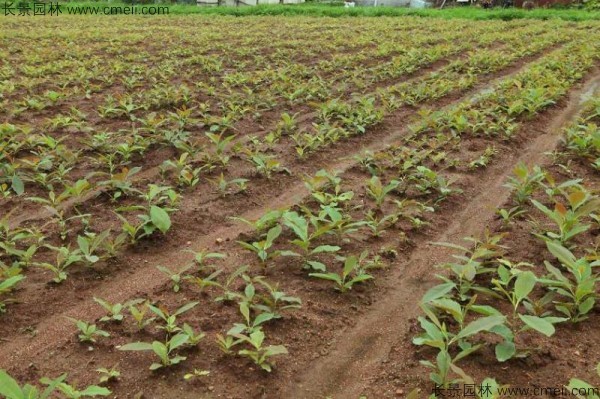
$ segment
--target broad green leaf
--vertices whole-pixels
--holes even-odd
[[[344,280],[346,276],[347,276],[354,270],[358,263],[358,260],[356,256],[351,256],[347,257],[344,264],[343,272]]]
[[[593,392],[597,392],[597,388],[582,380],[576,378],[572,378],[569,382],[569,385],[566,387],[577,397],[583,399],[600,399],[600,397]],[[579,394],[579,392],[584,392],[589,394],[587,395]]]
[[[199,302],[198,301],[194,301],[180,307],[175,313],[172,314],[175,316],[177,316],[186,312],[190,310],[199,304]]]
[[[559,243],[554,241],[547,241],[546,244],[548,249],[562,264],[571,268],[574,268],[576,259],[574,255],[566,248]]]
[[[528,315],[524,315],[518,314],[519,318],[528,326],[533,329],[549,337],[555,333],[555,329],[553,325],[549,322],[540,317]]]
[[[457,322],[461,323],[463,318],[461,305],[457,302],[453,300],[446,298],[442,298],[431,301],[430,304],[439,309],[443,310],[450,314]]]
[[[168,361],[168,357],[169,351],[166,345],[161,342],[157,341],[153,341],[151,345],[152,346],[152,350],[160,357],[165,365]]]
[[[308,224],[305,218],[299,216],[296,212],[285,212],[283,219],[285,225],[294,231],[295,234],[299,237],[301,241],[308,241]]]
[[[483,380],[479,386],[484,387],[478,395],[479,399],[493,399],[497,398],[497,392],[500,387],[496,380],[492,378],[488,377]],[[490,389],[484,389],[488,387]]]
[[[258,326],[266,322],[275,318],[276,318],[276,315],[272,313],[266,312],[258,315],[255,319],[253,324],[254,326]]]
[[[338,246],[326,245],[322,245],[317,247],[312,251],[311,251],[313,254],[326,252],[330,253],[331,252],[336,252],[340,250],[341,248]]]
[[[515,294],[517,298],[518,302],[520,302],[529,295],[535,286],[537,279],[534,273],[530,271],[526,271],[518,274],[515,283]]]
[[[316,261],[308,261],[307,264],[314,270],[325,272],[326,271],[326,267],[323,263]]]
[[[23,194],[24,190],[24,184],[22,180],[16,175],[14,175],[12,179],[11,186],[11,187],[16,194],[19,195]]]
[[[153,350],[153,348],[152,344],[144,342],[134,342],[136,343],[131,343],[123,345],[117,349],[120,349],[118,350],[131,351],[142,351]]]
[[[322,279],[334,281],[338,283],[340,285],[342,285],[342,281],[339,275],[332,273],[310,273],[309,276]]]
[[[171,225],[171,220],[169,214],[163,209],[157,206],[152,206],[150,210],[150,217],[153,224],[164,234],[170,229]]]
[[[13,378],[9,376],[5,370],[0,370],[0,395],[6,396],[9,399],[19,399],[23,398],[23,394],[19,385]]]
[[[282,229],[280,225],[277,225],[269,230],[267,234],[267,238],[266,239],[267,243],[272,244],[275,239],[281,234]]]
[[[81,396],[107,396],[111,394],[111,391],[106,388],[97,386],[90,386],[85,389],[85,390],[81,391]]]
[[[503,362],[507,360],[512,358],[516,353],[516,349],[515,344],[511,341],[506,340],[496,345],[495,350],[496,357],[499,362]]]
[[[488,316],[476,320],[470,323],[455,336],[454,340],[464,339],[465,338],[476,334],[482,331],[488,331],[492,328],[505,322],[505,316]]]
[[[451,282],[446,282],[448,283],[441,284],[431,288],[427,291],[421,300],[422,303],[427,303],[433,300],[440,298],[444,296],[453,289],[457,286]]]
[[[288,351],[285,346],[281,345],[274,345],[267,347],[267,348],[265,353],[269,356],[279,355],[284,354],[288,354]]]
[[[185,344],[189,341],[189,337],[186,333],[180,333],[176,335],[169,341],[169,352]]]
[[[241,302],[239,306],[240,313],[243,315],[247,323],[249,323],[250,319],[250,310],[249,306],[247,302]]]

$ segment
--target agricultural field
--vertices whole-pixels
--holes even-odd
[[[548,20],[481,21],[408,17],[357,18],[185,16],[162,17],[88,17],[0,18],[0,398],[84,397],[139,398],[434,398],[433,387],[445,390],[473,385],[575,389],[582,399],[600,385],[600,307],[598,303],[600,254],[600,22]],[[510,396],[475,392],[471,397],[497,398]],[[556,397],[530,393],[514,397]]]

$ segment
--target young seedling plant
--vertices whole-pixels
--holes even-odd
[[[321,279],[333,281],[335,284],[335,288],[341,292],[345,292],[351,289],[354,285],[374,278],[372,276],[360,268],[358,256],[350,256],[345,259],[343,268],[341,273],[325,272],[327,273],[310,273],[309,276]]]
[[[238,352],[238,355],[247,357],[254,361],[254,363],[267,372],[271,372],[274,365],[272,357],[288,353],[287,349],[282,345],[275,345],[263,346],[265,335],[262,330],[258,329],[250,333],[249,335],[239,334],[233,335],[242,343],[246,343],[250,345],[251,349],[243,349]]]
[[[152,343],[142,342],[129,343],[118,348],[119,350],[126,351],[151,351],[160,359],[160,363],[151,363],[150,370],[154,371],[164,367],[176,365],[187,359],[185,356],[176,355],[172,354],[175,350],[187,344],[189,340],[189,336],[183,332],[175,335],[170,339],[164,343],[157,341],[153,341]]]

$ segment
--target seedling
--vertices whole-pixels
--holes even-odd
[[[548,249],[559,261],[564,268],[570,273],[566,277],[561,270],[553,266],[550,262],[546,261],[545,266],[549,273],[547,277],[540,279],[541,283],[566,300],[555,302],[556,309],[561,313],[568,317],[573,323],[582,321],[588,318],[588,314],[593,308],[596,302],[597,296],[596,286],[600,279],[599,275],[593,273],[594,267],[600,266],[600,260],[596,260],[592,262],[585,258],[578,259],[566,248],[557,242],[547,241],[546,244]]]
[[[194,251],[188,250],[188,252],[194,253],[194,260],[199,269],[199,270],[203,270],[207,266],[206,261],[210,259],[225,259],[228,255],[217,252],[210,252],[206,249],[198,251]]]
[[[186,280],[196,285],[200,290],[200,294],[206,287],[219,287],[224,288],[216,279],[222,272],[223,274],[223,269],[218,269],[205,277],[198,277],[190,275],[185,276]]]
[[[340,250],[340,246],[325,245],[321,245],[311,248],[316,239],[331,231],[333,226],[329,224],[316,229],[313,233],[309,233],[309,224],[306,218],[301,216],[296,212],[287,211],[283,215],[283,224],[294,232],[297,238],[291,241],[290,243],[296,246],[301,252],[301,253],[286,251],[282,254],[289,256],[299,256],[303,258],[304,264],[308,263],[312,256],[322,253],[333,253]]]
[[[99,321],[104,322],[121,322],[125,316],[121,313],[123,312],[125,306],[121,303],[117,303],[113,304],[100,298],[93,297],[94,301],[104,308],[108,313],[108,315],[101,318]]]
[[[6,294],[15,289],[18,283],[25,279],[25,276],[19,274],[8,278],[4,280],[0,280],[0,296]],[[6,305],[12,302],[10,299],[0,299],[0,313],[6,313]],[[0,264],[1,266],[1,261]]]
[[[241,341],[251,345],[253,349],[244,349],[239,351],[238,354],[249,358],[257,365],[267,372],[271,372],[274,365],[271,357],[289,353],[288,352],[284,345],[271,345],[263,347],[265,336],[261,329],[252,332],[247,336],[243,334],[237,334],[234,336]]]
[[[503,208],[496,211],[497,214],[501,217],[504,224],[507,225],[511,223],[512,219],[518,218],[520,216],[526,213],[526,210],[522,209],[520,206],[516,206],[506,210],[508,209],[503,209]]]
[[[136,192],[136,190],[132,187],[133,183],[132,178],[141,171],[141,167],[134,167],[130,169],[124,166],[120,172],[111,174],[109,179],[98,183],[99,186],[105,186],[111,195],[111,199],[115,201],[123,197],[128,196]]]
[[[229,156],[225,155],[227,147],[235,137],[235,135],[224,137],[224,132],[219,134],[206,132],[206,135],[212,143],[214,147],[214,156],[218,162],[220,162],[222,166],[227,166],[229,160]],[[211,131],[213,131],[213,127],[211,125]],[[218,125],[215,130],[219,129]]]
[[[104,368],[100,368],[96,370],[97,372],[101,374],[100,379],[100,383],[108,383],[117,380],[121,375],[120,371],[115,368],[117,367],[114,367],[110,369]]]
[[[375,201],[377,208],[381,207],[387,195],[394,190],[400,185],[399,181],[395,180],[389,181],[391,182],[384,186],[378,176],[372,176],[367,185],[367,194],[372,197]]]
[[[366,215],[365,224],[369,229],[374,237],[381,237],[385,231],[390,227],[394,225],[398,220],[398,215],[396,214],[383,215],[381,218],[376,213],[371,210],[369,210]]]
[[[230,189],[236,189],[234,193],[246,191],[248,179],[239,178],[228,180],[226,180],[223,173],[221,173],[218,179],[214,179],[206,178],[212,185],[216,187],[221,197],[224,197],[230,193]]]
[[[594,212],[600,210],[600,198],[592,195],[580,188],[575,188],[572,192],[565,196],[568,202],[568,208],[562,203],[558,201],[555,205],[554,210],[551,210],[540,202],[532,199],[531,202],[551,220],[555,223],[558,228],[558,232],[546,232],[546,236],[554,240],[558,240],[563,244],[571,239],[575,236],[588,230],[592,226],[581,223],[581,219],[588,217]]]
[[[282,229],[280,225],[278,225],[268,230],[265,240],[249,243],[241,241],[236,242],[244,248],[254,253],[255,253],[261,262],[261,263],[265,268],[267,260],[272,259],[280,255],[282,251],[273,251],[269,252],[269,249],[273,246],[275,239],[277,239],[281,233]]]
[[[243,222],[253,228],[256,233],[261,233],[275,226],[279,219],[280,219],[284,212],[283,210],[270,210],[258,219],[255,221],[250,221],[240,217],[232,217],[231,219]]]
[[[291,173],[287,168],[282,167],[279,161],[274,158],[276,157],[266,155],[259,152],[255,152],[247,151],[248,160],[255,168],[258,173],[268,179],[272,177],[273,173],[284,172]]]
[[[254,319],[252,316],[250,307],[250,303],[246,301],[239,302],[239,310],[244,318],[244,323],[234,323],[234,325],[227,333],[228,335],[233,336],[237,334],[247,333],[249,334],[253,332],[262,328],[261,325],[273,319],[279,318],[277,314],[269,312],[265,312],[259,313]],[[253,291],[250,295],[254,295]]]
[[[469,355],[479,349],[482,345],[472,345],[466,339],[480,332],[490,332],[496,327],[503,324],[505,320],[505,316],[490,316],[479,318],[465,326],[456,333],[452,333],[442,321],[426,306],[422,306],[423,311],[426,313],[427,317],[419,317],[420,326],[425,332],[419,336],[413,339],[413,343],[420,346],[424,345],[439,349],[435,364],[430,361],[420,361],[421,364],[433,370],[430,376],[432,381],[441,386],[446,387],[449,383],[461,381],[450,378],[452,372],[456,373],[464,380],[465,373],[456,363],[463,358]],[[454,356],[451,355],[451,349],[457,349],[458,353]]]
[[[186,323],[182,326],[182,332],[188,336],[188,345],[192,346],[196,346],[206,335],[206,334],[202,332],[196,333],[192,327]]]
[[[56,264],[53,264],[45,262],[37,262],[33,265],[39,267],[49,270],[54,273],[54,277],[52,281],[56,283],[60,283],[67,279],[68,274],[66,270],[67,268],[76,263],[81,262],[83,258],[79,249],[71,251],[69,247],[56,247],[49,245],[44,245],[48,248],[55,252],[56,252]]]
[[[0,369],[0,394],[7,399],[50,399],[53,394],[57,389],[58,385],[66,379],[67,373],[53,380],[45,379],[42,381],[48,386],[45,390],[41,392],[35,386],[28,384],[22,386],[5,371]]]
[[[157,266],[156,268],[160,271],[170,279],[173,287],[173,292],[179,292],[181,284],[183,280],[182,274],[191,268],[191,265],[190,265],[177,272],[175,272],[168,268],[163,266]]]
[[[547,174],[537,165],[530,169],[523,163],[519,163],[515,168],[513,172],[515,177],[510,177],[505,186],[512,190],[513,190],[513,197],[517,205],[524,205],[534,192],[539,186]]]
[[[145,316],[149,309],[149,302],[145,302],[139,307],[137,307],[136,304],[131,304],[128,309],[130,313],[136,322],[137,328],[140,330],[142,330],[149,325],[156,319],[155,317],[147,318]]]
[[[111,335],[105,331],[100,329],[94,324],[90,324],[84,321],[75,319],[68,317],[68,319],[74,323],[77,327],[79,331],[78,337],[81,342],[87,342],[96,343],[96,337],[108,337]]]
[[[164,324],[163,326],[160,326],[157,328],[165,330],[168,334],[172,334],[181,331],[181,328],[177,324],[177,316],[178,316],[190,310],[199,304],[199,302],[191,302],[185,305],[184,305],[177,309],[174,313],[170,314],[165,308],[148,305],[149,309],[156,314],[159,318],[163,320]]]
[[[485,241],[481,241],[471,238],[465,238],[465,240],[474,243],[474,248],[471,250],[463,246],[445,243],[433,243],[436,245],[441,245],[467,254],[467,256],[463,255],[452,255],[459,262],[450,262],[439,266],[452,272],[457,288],[457,293],[460,300],[465,301],[469,299],[472,295],[471,291],[480,292],[495,296],[495,292],[476,283],[476,276],[486,273],[496,272],[496,269],[491,266],[491,261],[502,256],[504,249],[499,243],[504,236],[503,234],[491,236],[486,234]],[[454,282],[445,277],[440,277],[447,282]]]
[[[86,397],[107,396],[112,393],[108,388],[92,385],[80,390],[80,389],[73,385],[68,384],[65,382],[59,382],[56,387],[66,398],[71,399],[78,399]],[[49,387],[55,386],[56,379],[55,381],[45,377],[40,380],[41,383],[51,386]]]
[[[84,236],[78,236],[77,241],[79,248],[84,260],[90,265],[97,262],[101,259],[97,254],[98,250],[102,247],[109,236],[111,230],[106,230],[99,234],[89,233]]]
[[[205,370],[194,369],[192,373],[185,374],[184,376],[184,380],[188,381],[199,377],[204,377],[209,375],[211,371]]]
[[[350,256],[345,259],[343,269],[341,274],[329,272],[327,273],[310,273],[309,276],[332,281],[336,284],[336,289],[342,292],[345,292],[351,289],[354,285],[374,278],[373,276],[367,273],[359,267],[359,259],[355,256]]]
[[[515,317],[519,306],[524,300],[528,300],[528,296],[533,290],[537,282],[537,277],[530,271],[524,271],[520,270],[519,266],[515,266],[508,262],[501,262],[501,264],[498,268],[497,272],[498,278],[492,279],[493,289],[501,294],[510,301],[513,307],[513,313]],[[532,267],[530,264],[523,264],[521,265]]]
[[[155,341],[151,343],[141,342],[137,342],[124,345],[118,348],[119,350],[126,351],[151,351],[160,358],[160,363],[151,363],[150,370],[154,371],[164,367],[169,367],[178,364],[184,360],[186,360],[186,357],[178,355],[171,355],[175,350],[188,343],[189,339],[188,335],[184,333],[180,333],[175,335],[165,343]]]

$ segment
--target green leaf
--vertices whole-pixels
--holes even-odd
[[[152,371],[154,371],[163,367],[163,365],[159,363],[153,363],[150,367],[149,369]]]
[[[341,248],[338,246],[326,245],[322,245],[317,247],[312,251],[310,252],[313,254],[326,252],[330,253],[339,251]]]
[[[167,212],[163,209],[157,206],[151,206],[150,213],[150,217],[153,224],[164,234],[170,229],[171,225],[171,220]]]
[[[346,275],[347,276],[355,269],[358,264],[358,260],[356,256],[350,256],[346,258],[344,265],[343,272],[343,276],[345,280]]]
[[[594,306],[595,302],[595,297],[591,296],[586,299],[586,300],[579,304],[578,308],[579,314],[583,315],[587,314]]]
[[[167,364],[169,359],[168,358],[169,351],[166,345],[161,342],[157,341],[155,341],[150,345],[152,346],[152,350],[160,357],[163,363],[163,364]]]
[[[326,267],[323,263],[316,261],[308,261],[307,264],[314,270],[325,272],[326,271]]]
[[[24,398],[23,394],[19,385],[13,378],[9,376],[5,370],[0,370],[0,395],[4,396],[8,399],[19,399]]]
[[[198,301],[194,301],[180,307],[174,314],[173,312],[173,316],[177,316],[186,312],[198,305],[199,303]]]
[[[488,316],[476,320],[470,323],[457,334],[453,340],[457,340],[465,338],[476,334],[482,331],[488,331],[492,328],[498,325],[503,324],[505,320],[505,316]]]
[[[422,303],[427,303],[433,300],[440,298],[444,296],[453,289],[457,286],[451,282],[441,284],[431,288],[425,294],[421,300]]]
[[[285,225],[294,231],[294,232],[302,241],[306,242],[308,239],[308,226],[307,222],[304,218],[299,216],[296,212],[286,212],[283,217]]]
[[[548,249],[562,264],[571,268],[574,268],[575,263],[576,259],[574,255],[566,248],[559,243],[554,241],[547,241],[546,244]]]
[[[175,335],[169,342],[169,351],[171,351],[185,344],[189,341],[189,335],[188,335],[184,333],[182,333]]]
[[[269,346],[266,350],[265,353],[267,356],[271,356],[284,354],[288,354],[288,351],[285,346],[281,345],[271,345],[273,346]]]
[[[12,277],[11,277],[0,283],[0,293],[7,290],[15,285],[26,277],[22,275],[17,275]]]
[[[136,343],[132,343],[126,344],[118,348],[119,350],[126,351],[142,351],[153,350],[153,348],[152,344],[143,342],[134,342]]]
[[[81,396],[107,396],[111,394],[111,391],[106,388],[97,386],[89,386],[84,390],[80,392]]]
[[[239,306],[240,313],[243,315],[247,323],[249,323],[250,319],[250,310],[247,302],[241,302]]]
[[[480,386],[485,388],[489,387],[489,391],[488,389],[483,389],[479,396],[482,399],[493,399],[497,397],[497,392],[500,387],[496,380],[488,377],[484,379],[480,385]]]
[[[39,399],[48,399],[52,393],[56,390],[57,386],[63,382],[66,378],[68,374],[65,373],[53,380],[46,382],[47,386],[48,385],[46,389],[41,393]],[[35,398],[35,394],[34,393],[33,398],[31,399]]]
[[[274,319],[276,315],[275,314],[266,312],[267,313],[262,313],[258,315],[255,319],[253,323],[254,326],[258,326],[270,320]]]
[[[519,318],[529,327],[549,337],[555,333],[555,329],[553,325],[549,322],[540,317],[528,315],[524,315],[518,314]]]
[[[267,243],[272,244],[275,239],[281,234],[282,229],[280,225],[277,225],[269,230],[267,234],[267,238],[266,239]]]
[[[496,345],[495,350],[496,357],[499,362],[503,362],[510,359],[514,356],[516,352],[516,348],[514,342],[506,340]]]
[[[501,316],[502,314],[500,311],[488,305],[471,305],[470,310],[477,313],[481,314],[485,316]]]
[[[597,392],[597,388],[593,386],[582,380],[576,378],[572,378],[569,382],[569,384],[567,387],[573,394],[579,398],[584,399],[600,399],[600,397],[593,392]],[[578,394],[579,391],[589,393],[589,395],[582,395]]]
[[[334,281],[338,283],[340,285],[342,285],[342,282],[340,276],[334,273],[309,273],[309,276],[322,279]]]
[[[11,186],[14,192],[18,195],[19,195],[23,194],[24,190],[24,184],[22,180],[16,175],[12,176],[12,181]]]
[[[526,271],[518,274],[515,283],[515,294],[517,298],[518,302],[520,302],[529,295],[535,286],[537,279],[534,273],[530,271]]]
[[[450,314],[457,322],[461,323],[463,318],[462,309],[461,305],[455,301],[447,298],[441,298],[430,302],[430,304],[434,306],[439,309],[443,310]]]

